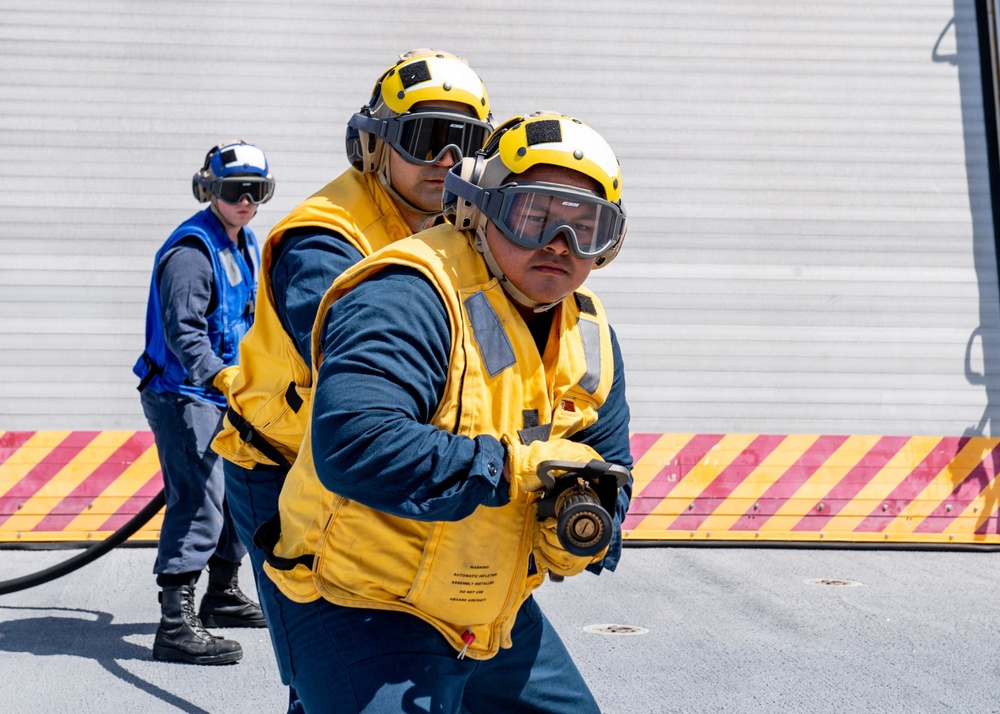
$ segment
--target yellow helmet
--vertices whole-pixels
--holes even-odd
[[[446,149],[455,148],[464,156],[479,150],[492,128],[489,100],[483,83],[465,60],[447,52],[428,49],[416,49],[402,55],[399,61],[385,71],[376,82],[370,101],[351,117],[348,123],[346,146],[348,157],[354,167],[364,174],[379,170],[384,154],[383,147],[387,144],[399,151],[406,159],[416,163],[434,163]],[[446,101],[460,103],[470,107],[471,114],[436,108],[428,111],[414,110],[415,106],[421,103]]]
[[[551,112],[537,112],[527,117],[514,117],[498,127],[475,156],[465,158],[450,170],[445,180],[444,215],[460,230],[475,230],[484,251],[485,241],[481,235],[488,219],[514,243],[526,248],[539,248],[555,234],[544,232],[528,235],[511,220],[509,212],[517,197],[529,193],[565,194],[567,200],[582,201],[592,207],[596,222],[590,236],[578,235],[566,226],[552,226],[570,234],[571,247],[579,257],[593,257],[595,269],[605,266],[616,256],[623,242],[627,221],[621,201],[621,178],[619,162],[610,146],[596,131],[574,118]],[[596,196],[593,192],[548,184],[518,183],[517,176],[538,165],[562,167],[587,176],[600,187],[602,196]]]

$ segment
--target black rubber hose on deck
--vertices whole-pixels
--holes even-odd
[[[125,524],[106,539],[88,547],[80,553],[58,564],[32,574],[6,581],[0,582],[0,595],[11,593],[37,586],[63,576],[78,569],[102,556],[125,541],[139,530],[155,516],[165,505],[165,495],[162,489],[148,504]]]

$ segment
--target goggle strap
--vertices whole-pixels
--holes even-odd
[[[494,219],[499,218],[501,208],[503,204],[503,195],[495,190],[481,188],[462,178],[457,174],[450,171],[445,178],[444,189],[478,207],[487,218]]]
[[[481,188],[462,178],[457,174],[450,170],[445,176],[444,189],[478,207],[482,210],[485,203],[484,199],[488,192]]]
[[[359,113],[355,113],[348,121],[348,126],[352,128],[374,134],[380,136],[386,132],[386,122],[368,115]]]

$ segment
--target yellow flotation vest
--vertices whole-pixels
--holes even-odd
[[[267,456],[255,443],[270,451],[269,445],[289,464],[294,463],[304,434],[312,395],[312,374],[291,337],[283,328],[274,304],[270,275],[274,251],[286,233],[293,228],[312,226],[322,227],[339,233],[365,256],[412,233],[394,203],[374,174],[364,175],[351,168],[299,205],[272,229],[264,246],[254,325],[241,342],[238,374],[233,381],[229,396],[229,409],[221,431],[214,439],[212,448],[223,457],[246,469],[258,464],[278,464],[278,455]]]
[[[310,424],[299,457],[286,480],[280,496],[280,536],[273,555],[301,563],[279,571],[267,563],[265,570],[287,597],[305,603],[321,597],[341,606],[405,611],[430,623],[460,652],[468,644],[467,656],[485,660],[511,644],[510,634],[519,606],[543,580],[544,572],[529,573],[529,560],[539,529],[533,504],[538,494],[524,494],[500,509],[480,506],[472,515],[458,522],[425,522],[393,516],[329,492],[319,481],[313,463]],[[393,244],[345,272],[323,299],[313,336],[314,371],[320,365],[322,329],[330,303],[375,272],[392,264],[417,269],[430,280],[446,304],[452,341],[446,386],[431,423],[443,430],[471,437],[483,434],[529,441],[567,438],[594,423],[612,385],[613,363],[610,330],[602,305],[592,293],[582,288],[557,306],[545,352],[541,356],[528,327],[465,234],[442,226]]]

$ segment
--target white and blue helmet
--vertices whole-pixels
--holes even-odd
[[[192,188],[195,198],[202,203],[210,201],[212,196],[229,203],[237,203],[246,195],[253,204],[260,204],[272,199],[275,183],[264,152],[257,147],[242,140],[236,140],[216,145],[206,154],[203,166],[192,178]]]

